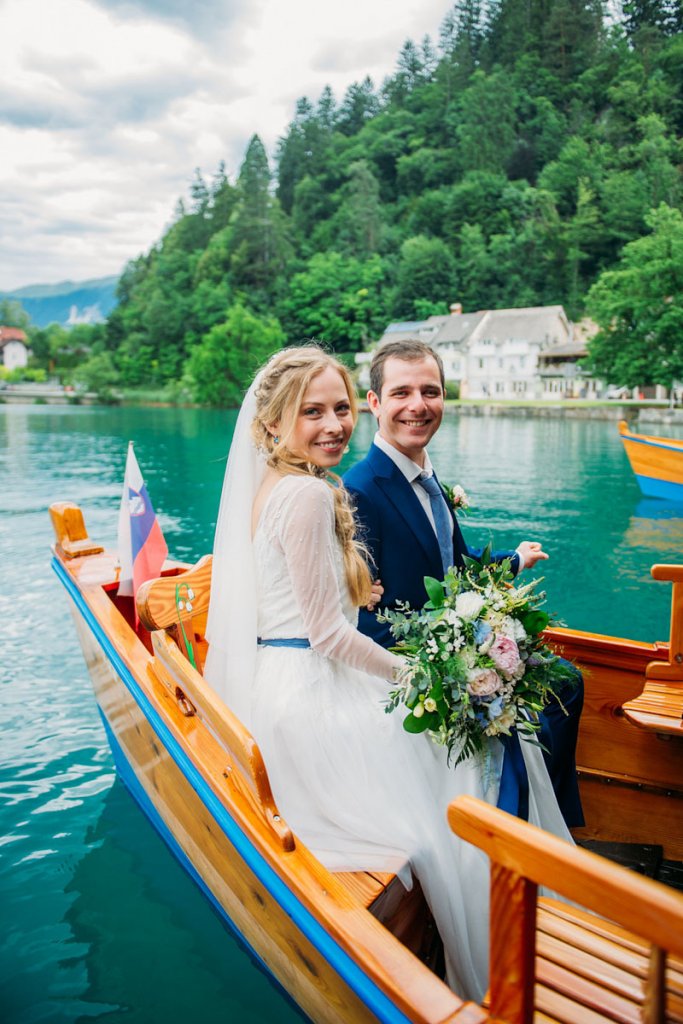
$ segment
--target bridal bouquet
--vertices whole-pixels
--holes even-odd
[[[430,577],[424,578],[429,600],[421,611],[402,604],[397,611],[385,610],[379,618],[388,623],[397,642],[394,650],[405,657],[409,666],[402,674],[397,688],[391,691],[386,711],[391,712],[404,703],[409,711],[403,722],[405,730],[415,733],[428,731],[433,741],[447,746],[449,758],[457,754],[456,764],[473,754],[485,752],[486,738],[517,731],[531,739],[539,729],[538,714],[554,693],[553,687],[571,676],[572,670],[545,645],[540,634],[550,624],[550,616],[539,608],[546,595],[536,592],[540,579],[518,587],[513,585],[509,560],[492,564],[488,547],[480,560],[466,558],[464,570],[451,569],[443,582]]]

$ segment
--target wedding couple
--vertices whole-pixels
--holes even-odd
[[[486,772],[474,758],[449,767],[444,749],[404,731],[399,716],[383,711],[390,687],[404,663],[387,649],[391,640],[370,609],[402,599],[419,608],[427,597],[420,585],[424,575],[442,576],[448,564],[461,565],[466,546],[456,521],[435,489],[426,446],[441,422],[444,397],[443,368],[431,349],[418,343],[401,343],[380,349],[373,362],[369,402],[380,428],[369,456],[346,475],[347,488],[331,473],[343,456],[357,418],[355,394],[348,370],[317,346],[286,349],[273,356],[257,376],[244,401],[233,437],[217,526],[208,627],[210,649],[205,672],[207,680],[253,733],[264,757],[277,805],[294,832],[330,870],[396,871],[409,888],[412,872],[419,878],[445,946],[448,982],[461,996],[481,1000],[487,986],[488,928],[488,861],[482,853],[450,833],[445,814],[448,802],[463,792],[497,802],[504,749],[494,740]],[[526,777],[529,821],[569,839],[540,748],[521,743]],[[518,568],[546,557],[539,545],[526,542],[511,555]],[[373,586],[369,566],[384,588]]]

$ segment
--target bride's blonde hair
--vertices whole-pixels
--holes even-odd
[[[265,452],[268,465],[284,474],[314,475],[323,479],[330,485],[334,496],[335,532],[342,547],[346,580],[352,600],[358,606],[366,604],[370,598],[371,580],[367,562],[368,552],[356,537],[356,525],[348,494],[339,477],[306,460],[290,449],[289,445],[305,395],[312,380],[330,366],[338,372],[346,389],[354,425],[358,416],[356,396],[349,372],[343,365],[316,344],[282,350],[274,355],[262,369],[256,391],[256,413],[252,425],[252,436],[258,448]],[[274,423],[278,423],[278,443],[275,442],[271,431]]]

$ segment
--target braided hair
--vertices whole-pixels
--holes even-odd
[[[356,537],[356,524],[350,499],[340,477],[304,459],[290,446],[305,395],[312,380],[330,366],[338,372],[346,388],[354,425],[358,415],[356,396],[350,375],[346,367],[316,344],[280,350],[272,357],[262,370],[256,392],[256,414],[252,424],[252,438],[259,449],[265,453],[267,464],[281,474],[310,475],[323,479],[330,487],[334,496],[335,532],[342,548],[345,574],[350,595],[355,605],[365,605],[370,598],[371,579],[368,565],[369,553]],[[271,429],[277,422],[279,439],[276,445]]]

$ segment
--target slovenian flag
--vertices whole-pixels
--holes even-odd
[[[141,584],[149,579],[158,577],[168,553],[168,549],[145,486],[133,449],[133,443],[129,441],[119,519],[118,534],[119,558],[120,562],[119,595],[136,595]]]

